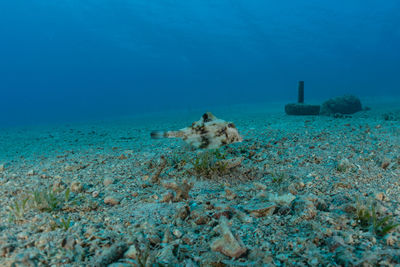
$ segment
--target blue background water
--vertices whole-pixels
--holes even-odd
[[[350,92],[360,96],[399,96],[400,58],[400,0],[377,1],[373,0],[333,1],[308,0],[255,1],[225,0],[108,0],[5,0],[0,2],[0,124],[69,120],[125,115],[146,111],[228,104],[295,100],[297,80],[306,80],[306,100],[321,99]]]

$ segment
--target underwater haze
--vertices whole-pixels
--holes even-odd
[[[197,0],[154,0],[150,1],[128,0],[107,1],[103,0],[40,0],[0,1],[0,124],[5,125],[21,125],[42,122],[58,122],[131,115],[139,113],[175,109],[188,109],[208,106],[263,102],[295,101],[297,80],[306,80],[306,103],[349,93],[362,97],[399,97],[400,43],[400,2],[396,0],[309,1],[287,0],[283,1]]]

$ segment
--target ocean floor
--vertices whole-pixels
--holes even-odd
[[[180,129],[199,119],[204,111],[154,113],[121,120],[66,125],[0,129],[0,266],[254,266],[338,266],[394,266],[400,263],[400,184],[400,108],[382,105],[348,116],[337,117],[315,116],[290,117],[284,114],[281,106],[240,106],[211,110],[217,117],[234,122],[244,138],[243,142],[214,151],[195,151],[180,140],[150,140],[150,130]]]

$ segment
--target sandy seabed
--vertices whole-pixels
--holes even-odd
[[[234,122],[244,138],[243,142],[214,151],[195,151],[179,140],[150,140],[150,130],[178,129],[190,125],[192,121],[198,120],[204,111],[176,112],[143,115],[124,120],[57,126],[0,129],[0,266],[281,266],[395,266],[400,264],[400,220],[400,110],[397,106],[380,105],[353,115],[340,117],[312,116],[291,117],[284,114],[281,107],[259,106],[240,106],[210,110],[218,117]]]

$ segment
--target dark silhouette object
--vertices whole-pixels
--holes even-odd
[[[298,88],[298,103],[304,103],[304,81],[299,81]]]
[[[362,110],[362,108],[361,101],[356,96],[350,95],[345,95],[343,96],[329,99],[322,104],[321,110],[321,114],[324,115],[347,114],[352,114]]]
[[[298,103],[292,103],[285,105],[285,110],[286,114],[291,115],[319,115],[320,110],[320,106],[318,105],[314,105],[304,104],[304,81],[299,81],[298,88]]]

